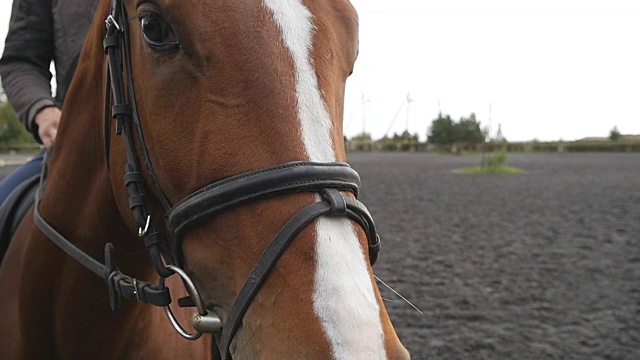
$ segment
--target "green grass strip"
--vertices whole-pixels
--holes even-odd
[[[500,166],[488,167],[475,167],[465,168],[459,169],[455,171],[456,173],[471,174],[478,174],[482,175],[491,174],[506,174],[511,175],[518,174],[522,174],[526,173],[524,170],[517,168],[504,165],[498,165]]]

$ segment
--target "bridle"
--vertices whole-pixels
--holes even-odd
[[[104,264],[80,250],[44,220],[39,211],[39,206],[45,186],[48,156],[43,167],[40,188],[36,196],[34,219],[40,230],[65,252],[97,275],[103,277],[108,287],[111,308],[115,311],[120,308],[121,297],[163,307],[173,326],[184,337],[193,341],[205,333],[211,333],[215,336],[213,356],[226,360],[230,358],[230,344],[256,294],[287,247],[305,227],[321,216],[346,217],[355,221],[363,228],[368,240],[368,252],[371,265],[375,263],[381,245],[373,220],[367,210],[359,201],[340,193],[345,191],[357,196],[360,183],[359,175],[345,163],[292,162],[237,175],[215,182],[200,189],[173,205],[162,191],[152,165],[144,140],[136,106],[131,63],[129,29],[123,0],[112,0],[110,15],[106,19],[107,30],[103,44],[108,61],[105,96],[105,151],[107,168],[109,165],[111,118],[116,120],[116,134],[123,137],[127,161],[124,178],[133,219],[139,228],[138,232],[150,254],[153,265],[160,277],[160,284],[144,282],[123,274],[117,267],[114,246],[110,243],[105,244],[105,260]],[[235,206],[258,200],[296,192],[317,193],[319,201],[305,207],[292,216],[269,243],[242,287],[223,325],[214,309],[205,307],[195,284],[182,269],[181,237],[188,231],[199,225],[207,218]],[[190,296],[179,300],[179,306],[195,306],[197,310],[192,319],[193,333],[186,332],[172,314],[169,307],[171,296],[164,279],[175,274],[180,276]],[[163,223],[156,221],[149,210],[149,199],[140,159],[145,163],[146,175],[165,211]],[[127,81],[125,90],[125,73]]]

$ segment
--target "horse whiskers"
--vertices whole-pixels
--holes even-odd
[[[390,290],[413,308],[422,315],[424,313],[413,304],[403,296],[388,285],[378,277],[375,275],[374,274],[375,279],[381,283],[383,285]]]

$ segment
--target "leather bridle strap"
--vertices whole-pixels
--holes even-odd
[[[137,120],[131,75],[131,71],[128,29],[128,21],[122,1],[114,1],[112,3],[112,11],[106,22],[107,30],[103,44],[108,62],[107,74],[109,78],[106,83],[107,88],[105,92],[105,110],[110,100],[109,92],[112,94],[113,104],[111,111],[112,116],[116,121],[116,134],[122,135],[123,139],[127,162],[125,169],[124,182],[129,194],[129,203],[133,218],[139,229],[139,235],[143,240],[150,254],[154,267],[160,276],[167,277],[174,274],[166,268],[164,262],[175,265],[175,259],[166,241],[157,229],[155,221],[151,221],[151,215],[149,210],[147,193],[145,187],[143,174],[137,155],[133,132],[134,125],[136,125],[136,132],[147,166],[147,173],[153,178],[153,183],[157,184],[143,140],[142,133]],[[128,97],[125,91],[124,72],[128,73]],[[166,197],[160,189],[158,194],[164,207],[170,207],[163,201]],[[105,140],[105,154],[109,151],[108,140]],[[111,127],[105,126],[105,131],[109,131]],[[122,19],[121,24],[117,23],[117,19]],[[105,132],[105,137],[109,138],[109,133]],[[110,115],[106,109],[105,116]]]
[[[111,243],[105,244],[105,264],[98,261],[75,246],[48,223],[44,219],[40,213],[39,208],[44,188],[49,155],[46,151],[41,174],[40,186],[36,194],[34,209],[34,221],[37,227],[55,244],[66,253],[82,265],[106,281],[109,291],[110,304],[113,311],[120,307],[120,296],[157,306],[165,306],[171,303],[171,297],[168,288],[135,279],[122,273],[115,264],[115,252]]]
[[[209,185],[193,193],[175,205],[170,211],[167,217],[171,247],[179,262],[182,255],[181,238],[186,231],[212,215],[237,205],[286,194],[299,192],[326,193],[326,189],[332,189],[351,192],[357,197],[360,184],[359,175],[347,163],[290,162],[285,164],[237,175]],[[379,240],[376,236],[375,226],[367,212],[366,218],[370,220],[368,228],[373,229],[372,233],[368,234],[369,244],[369,252],[372,264],[376,261],[379,250]],[[351,198],[340,196],[334,201],[341,201],[354,202]]]
[[[112,113],[117,122],[116,131],[117,135],[123,135],[127,160],[124,181],[129,194],[129,202],[134,220],[139,226],[139,234],[149,251],[154,267],[160,276],[167,277],[174,273],[165,267],[163,259],[168,263],[174,263],[173,257],[162,236],[151,219],[147,204],[147,199],[142,172],[136,153],[136,145],[133,138],[132,123],[137,117],[134,100],[128,101],[124,81],[124,70],[129,74],[129,98],[134,99],[131,78],[131,67],[129,55],[128,23],[122,1],[112,0],[111,14],[107,20],[107,31],[103,44],[108,61],[105,101],[105,117],[109,116],[108,105],[111,93],[113,98]],[[97,275],[103,277],[108,286],[111,309],[116,311],[120,306],[120,296],[159,306],[167,306],[171,301],[169,290],[165,287],[138,280],[122,274],[116,266],[115,252],[112,243],[105,244],[105,265],[99,262],[75,246],[44,220],[39,211],[39,206],[44,188],[47,166],[43,166],[42,171],[40,188],[37,193],[34,214],[34,222],[46,236],[65,252]],[[105,123],[105,143],[106,161],[108,167],[109,137],[110,127]],[[144,150],[145,162],[148,157],[143,143],[140,129],[138,129],[138,137]],[[121,24],[116,23],[117,19],[122,19]],[[152,173],[150,163],[147,168]]]
[[[172,243],[176,243],[185,231],[194,226],[201,220],[231,207],[245,203],[295,192],[319,192],[323,189],[328,188],[351,192],[357,196],[360,183],[359,175],[347,163],[290,162],[285,164],[233,176],[209,185],[189,195],[174,206],[168,213],[167,222]]]
[[[368,237],[374,236],[377,240],[374,226],[369,213],[365,207],[358,201],[344,196],[335,189],[325,189],[322,194],[325,200],[309,205],[298,212],[287,222],[265,250],[245,282],[225,322],[220,343],[222,360],[228,360],[230,356],[230,344],[242,321],[245,314],[260,288],[277,262],[289,245],[305,227],[320,216],[340,217],[345,216],[359,223],[366,232]],[[370,259],[373,264],[376,259]],[[375,245],[379,247],[379,242]]]
[[[181,236],[206,218],[226,209],[249,202],[296,192],[308,192],[322,195],[322,200],[302,209],[291,218],[271,241],[243,286],[225,322],[219,344],[223,359],[228,360],[230,344],[255,296],[273,268],[288,246],[305,227],[320,216],[344,216],[358,223],[364,230],[368,240],[369,260],[372,265],[377,259],[380,243],[373,221],[365,206],[353,198],[345,196],[342,192],[350,192],[357,197],[360,180],[358,174],[345,163],[293,162],[234,176],[204,187],[172,206],[160,187],[148,154],[136,108],[131,64],[128,22],[123,2],[119,0],[112,0],[111,14],[107,19],[107,32],[103,44],[108,60],[105,100],[105,151],[107,168],[109,164],[110,123],[109,115],[116,119],[116,134],[122,135],[127,159],[124,182],[129,194],[129,203],[134,220],[139,227],[139,236],[143,238],[155,269],[162,278],[171,276],[175,270],[167,269],[164,262],[171,265],[182,263]],[[43,166],[41,185],[36,197],[34,220],[41,231],[70,256],[96,274],[104,278],[108,286],[111,306],[114,310],[120,307],[120,296],[159,306],[166,306],[172,301],[169,292],[165,286],[138,281],[121,273],[115,264],[115,252],[111,243],[105,245],[105,265],[99,262],[73,245],[44,220],[39,211],[47,165]],[[156,197],[165,209],[168,238],[158,231],[156,222],[151,220],[149,201],[145,187],[145,178],[149,179],[155,189]],[[145,177],[140,165],[138,148],[147,171]],[[201,331],[218,334],[218,328],[212,327]],[[209,310],[202,309],[199,315],[206,315]],[[175,318],[170,318],[175,328]],[[198,292],[193,285],[193,294]],[[128,81],[125,86],[125,73]],[[109,111],[111,100],[113,105]]]
[[[238,295],[224,324],[222,335],[219,341],[222,359],[228,360],[230,344],[242,321],[245,314],[260,288],[281,256],[300,231],[320,216],[345,216],[357,222],[364,230],[368,240],[369,259],[372,266],[377,259],[380,245],[374,222],[365,206],[355,199],[344,195],[341,191],[350,192],[357,196],[360,184],[359,175],[346,163],[289,162],[285,164],[233,176],[207,186],[191,194],[175,205],[170,211],[167,217],[167,223],[170,233],[171,245],[179,252],[181,248],[181,239],[184,233],[215,213],[246,203],[291,193],[304,192],[320,194],[323,199],[300,210],[284,225],[265,250]]]

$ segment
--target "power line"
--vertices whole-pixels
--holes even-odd
[[[407,102],[404,98],[401,104],[401,105],[395,115],[391,124],[385,133],[384,137],[388,136],[389,133],[396,121],[400,113],[404,107]]]

